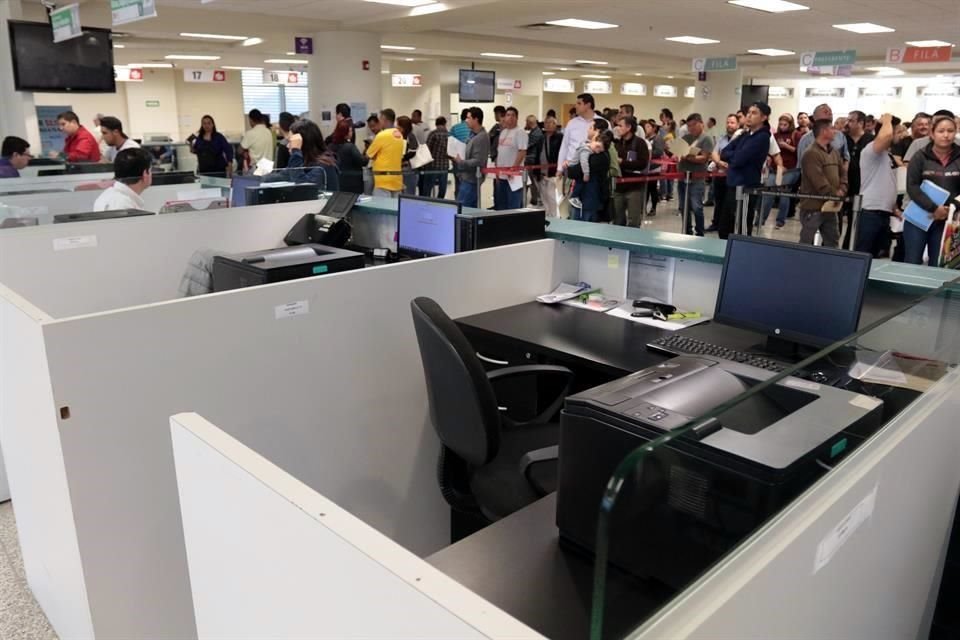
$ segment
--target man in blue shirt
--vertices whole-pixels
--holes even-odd
[[[449,135],[461,142],[465,143],[471,138],[471,131],[466,121],[469,109],[462,109],[460,122],[452,126],[449,131]]]
[[[745,116],[746,132],[731,141],[720,154],[722,162],[727,163],[727,190],[718,222],[719,239],[726,239],[734,230],[736,210],[736,187],[752,188],[762,186],[761,173],[769,153],[771,132],[769,122],[770,106],[763,102],[755,102],[748,110]],[[748,206],[748,222],[752,219],[753,206]],[[756,199],[751,196],[750,201]]]
[[[27,141],[15,136],[8,136],[3,141],[0,151],[0,178],[15,178],[20,177],[19,171],[26,167],[32,157],[29,151],[30,144]]]

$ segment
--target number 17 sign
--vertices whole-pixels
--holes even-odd
[[[213,83],[226,81],[226,71],[222,70],[202,69],[184,69],[183,73],[185,82]]]

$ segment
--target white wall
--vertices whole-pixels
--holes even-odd
[[[179,139],[185,139],[200,128],[201,119],[205,115],[211,115],[215,120],[218,130],[229,138],[240,138],[247,127],[243,111],[241,71],[226,70],[226,83],[185,83],[182,70],[176,70],[174,74],[179,128]]]

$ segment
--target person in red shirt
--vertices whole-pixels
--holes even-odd
[[[68,162],[101,162],[101,154],[98,142],[90,132],[80,124],[77,114],[71,111],[65,111],[57,116],[60,131],[67,134],[63,154]]]

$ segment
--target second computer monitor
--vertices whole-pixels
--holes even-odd
[[[740,236],[731,236],[728,243],[715,314],[717,322],[763,333],[775,341],[814,346],[825,346],[848,337],[858,329],[865,288],[871,265],[871,256],[867,254]]]
[[[417,258],[456,253],[456,233],[457,217],[461,211],[460,205],[455,201],[405,196],[399,197],[397,242],[399,255]]]

